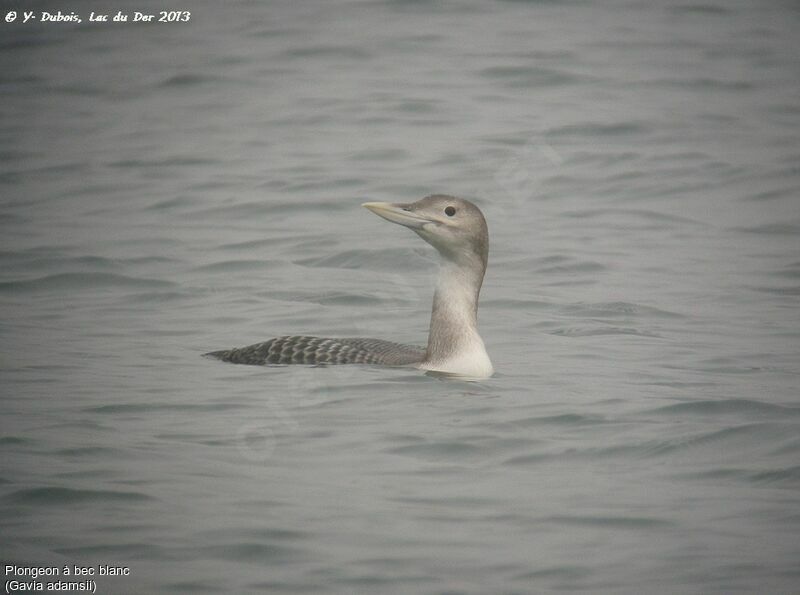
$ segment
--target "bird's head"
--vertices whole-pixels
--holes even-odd
[[[387,220],[410,228],[439,251],[442,256],[459,264],[470,264],[477,259],[485,268],[488,258],[488,228],[484,217],[479,208],[467,200],[452,196],[436,194],[412,203],[367,202],[361,205]]]

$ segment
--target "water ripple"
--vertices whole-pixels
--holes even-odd
[[[3,500],[10,503],[37,506],[61,506],[67,504],[100,503],[134,503],[147,502],[153,500],[152,496],[139,492],[133,492],[102,490],[86,490],[52,486],[54,487],[43,487],[18,490],[4,496]]]
[[[559,515],[549,517],[545,520],[552,523],[574,525],[589,527],[597,527],[613,529],[617,528],[628,529],[650,529],[656,527],[662,527],[675,526],[674,522],[662,519],[649,517],[621,516],[582,516]]]
[[[752,420],[752,416],[782,418],[786,416],[800,416],[800,407],[789,407],[757,401],[742,399],[724,399],[722,400],[707,400],[679,403],[658,408],[650,411],[650,413],[676,415],[745,415]]]
[[[485,78],[498,81],[511,88],[528,88],[561,86],[575,84],[590,78],[586,75],[577,75],[560,69],[530,66],[493,66],[482,69],[478,74]]]
[[[270,565],[279,565],[290,561],[297,562],[302,551],[295,548],[260,542],[237,541],[209,546],[203,546],[191,549],[191,556],[201,555],[210,559],[263,564]]]
[[[57,273],[33,279],[25,280],[0,282],[0,292],[17,292],[82,290],[87,291],[95,290],[99,288],[118,288],[149,289],[175,287],[176,283],[159,279],[133,277],[119,274],[95,272],[75,272],[73,273]]]

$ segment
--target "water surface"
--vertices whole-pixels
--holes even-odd
[[[637,0],[610,3],[346,1],[262,4],[194,2],[189,24],[2,24],[0,155],[0,391],[0,524],[3,564],[129,565],[132,577],[100,580],[98,592],[443,593],[792,593],[798,585],[800,454],[800,125],[797,6],[779,0],[659,4]],[[498,373],[481,384],[445,381],[398,369],[230,366],[199,355],[290,333],[377,337],[412,343],[425,342],[436,255],[414,235],[358,207],[365,200],[411,201],[436,191],[460,195],[479,203],[490,223],[491,253],[480,313],[481,331]],[[75,12],[98,10],[98,3],[75,2]]]

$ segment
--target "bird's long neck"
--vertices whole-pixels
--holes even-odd
[[[474,258],[459,262],[448,259],[443,259],[440,269],[434,297],[429,336],[426,357],[426,362],[432,364],[432,370],[441,363],[485,358],[487,364],[491,366],[477,330],[477,319],[478,299],[485,271],[485,260]]]

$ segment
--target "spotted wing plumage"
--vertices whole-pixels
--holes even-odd
[[[408,365],[421,362],[424,358],[426,352],[423,348],[376,339],[362,338],[328,338],[308,336],[283,336],[245,347],[213,352],[205,354],[226,362],[253,365],[288,364],[372,364],[394,366]]]

